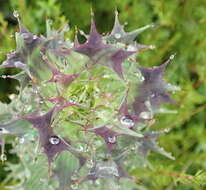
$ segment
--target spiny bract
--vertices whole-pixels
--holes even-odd
[[[150,127],[154,121],[153,116],[161,104],[168,102],[175,103],[170,97],[168,93],[167,83],[162,78],[165,68],[174,57],[173,55],[164,63],[158,67],[144,68],[135,61],[135,56],[142,50],[155,48],[140,44],[135,41],[138,34],[153,26],[152,24],[130,32],[125,32],[124,27],[118,20],[118,14],[116,10],[114,27],[109,35],[102,35],[98,33],[92,15],[90,33],[86,36],[86,43],[79,44],[77,33],[73,44],[70,40],[64,38],[65,29],[58,31],[53,30],[47,21],[47,36],[37,36],[28,31],[21,22],[17,13],[14,14],[19,24],[19,30],[16,34],[17,49],[8,54],[0,68],[17,68],[21,70],[18,74],[4,77],[18,80],[20,85],[19,92],[8,105],[1,103],[1,110],[0,141],[3,151],[5,136],[10,135],[23,139],[28,143],[32,142],[33,149],[27,151],[37,156],[37,163],[39,155],[33,148],[38,142],[48,159],[49,174],[52,178],[56,178],[60,181],[53,189],[62,189],[67,187],[76,188],[76,185],[83,185],[89,180],[95,181],[99,179],[124,178],[135,179],[126,172],[124,167],[131,168],[124,163],[129,159],[134,160],[140,158],[145,166],[148,162],[146,157],[151,150],[164,155],[169,158],[174,159],[171,155],[158,146],[157,137],[167,131],[151,131]],[[58,159],[65,150],[70,153],[62,161]],[[22,186],[26,188],[26,179]],[[27,146],[23,141],[21,146]],[[76,158],[79,164],[75,163]]]

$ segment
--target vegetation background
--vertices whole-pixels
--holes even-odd
[[[5,54],[10,51],[15,47],[15,41],[13,35],[18,28],[16,20],[13,16],[13,11],[17,10],[21,16],[24,24],[34,33],[41,34],[45,34],[45,23],[46,19],[52,19],[55,28],[59,28],[68,22],[71,30],[69,34],[72,38],[76,26],[88,33],[90,24],[90,9],[93,8],[98,31],[103,34],[111,31],[113,25],[115,7],[120,13],[120,18],[121,22],[128,22],[126,28],[128,31],[152,23],[156,25],[155,29],[146,31],[138,37],[137,41],[148,45],[152,44],[158,47],[154,50],[146,51],[138,55],[138,60],[141,65],[148,66],[159,65],[172,54],[176,53],[176,56],[172,64],[167,69],[166,74],[167,81],[180,87],[181,90],[173,94],[173,98],[178,102],[178,106],[172,106],[172,113],[157,114],[155,128],[161,128],[166,127],[171,128],[170,132],[160,138],[160,143],[167,151],[171,152],[176,158],[175,162],[156,154],[150,154],[149,159],[153,166],[153,169],[145,168],[137,168],[132,171],[132,175],[136,176],[140,182],[141,190],[201,190],[206,189],[206,91],[206,1],[202,0],[114,0],[23,0],[0,0],[0,63],[5,59]],[[0,100],[3,102],[9,102],[9,94],[17,93],[16,86],[20,84],[14,80],[0,78]],[[14,155],[10,153],[11,145],[7,143],[6,148],[8,158],[7,162],[14,163],[18,163],[18,158]],[[5,163],[0,163],[0,189],[4,188],[1,183],[9,173],[3,170]],[[13,69],[0,70],[0,75],[5,75],[17,72]]]

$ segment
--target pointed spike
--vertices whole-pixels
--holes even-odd
[[[91,6],[90,11],[91,18],[93,21],[94,16],[94,12],[92,7]]]
[[[124,114],[124,115],[128,114],[127,100],[128,97],[129,87],[120,105],[120,107],[118,111],[120,114]]]
[[[150,44],[149,49],[155,49],[157,47],[155,45],[151,45]]]
[[[171,61],[172,60],[173,60],[176,55],[176,54],[177,53],[173,54],[169,57]]]
[[[18,19],[19,17],[19,15],[18,11],[14,10],[13,12],[13,16]]]
[[[144,26],[133,31],[127,33],[128,35],[132,35],[136,36],[146,30],[150,28],[153,28],[154,26],[154,24],[151,24]]]
[[[172,54],[167,60],[164,64],[163,62],[163,65],[167,66],[174,58],[176,54]]]
[[[119,13],[117,9],[115,11],[115,25],[121,25],[119,21]]]
[[[17,17],[17,19],[19,26],[20,33],[29,33],[29,32],[22,23],[20,19],[20,16],[18,12],[16,11],[14,11],[13,14],[16,19]]]
[[[82,30],[79,30],[79,33],[87,39],[88,39],[89,36],[85,34],[86,33]]]
[[[124,25],[121,25],[119,19],[119,14],[117,10],[115,10],[115,20],[113,28],[111,34],[115,35],[116,34],[120,34],[120,38],[125,34],[124,27]]]
[[[78,31],[77,27],[75,27],[75,31],[74,42],[74,48],[78,48],[80,45],[78,38]]]
[[[129,57],[131,55],[137,52],[135,51],[126,51],[121,49],[119,50],[118,50],[112,55],[110,59],[111,59],[112,63],[112,67],[117,74],[118,74],[120,78],[124,79],[122,65],[123,61]]]
[[[92,18],[91,23],[90,29],[90,33],[89,38],[90,36],[96,34],[94,35],[99,35],[97,32],[96,25],[94,19],[95,18]]]

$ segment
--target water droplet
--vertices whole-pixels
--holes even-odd
[[[180,91],[181,89],[180,87],[170,84],[169,82],[166,86],[167,90],[174,92],[176,91]]]
[[[23,39],[29,39],[30,38],[30,34],[28,33],[22,33],[21,36]]]
[[[135,46],[130,44],[130,45],[127,46],[127,50],[130,51],[136,51],[137,50],[137,46],[136,48]]]
[[[113,163],[107,162],[109,163],[105,163],[103,164],[101,163],[97,164],[96,168],[97,166],[97,168],[96,172],[98,176],[99,177],[106,178],[104,177],[113,176],[119,176],[119,173],[117,167],[115,163]]]
[[[32,91],[36,94],[38,94],[38,91],[36,90]]]
[[[117,39],[120,39],[121,38],[121,34],[120,33],[116,33],[115,35],[114,33],[114,37]]]
[[[172,54],[169,58],[170,60],[174,59],[175,55],[176,54]]]
[[[10,132],[4,128],[0,128],[0,134],[8,134]]]
[[[84,151],[85,148],[83,146],[79,146],[79,151]]]
[[[49,25],[53,24],[53,20],[49,19],[47,21]]]
[[[93,159],[92,161],[91,159],[87,161],[86,166],[88,168],[92,168],[94,164],[93,161]]]
[[[0,77],[6,79],[7,77],[7,75],[3,75]]]
[[[75,173],[71,176],[71,180],[74,181],[76,181],[78,179],[78,175],[79,174]]]
[[[108,138],[108,142],[114,144],[112,143],[116,143],[116,136],[111,136],[109,137]]]
[[[95,184],[98,185],[100,185],[100,180],[98,178],[96,181],[95,179]]]
[[[33,36],[33,40],[35,40],[39,37],[36,35],[35,35]]]
[[[19,138],[19,143],[22,144],[25,142],[25,138],[21,137],[23,138]]]
[[[108,129],[112,129],[113,127],[113,125],[108,125],[106,126]]]
[[[25,64],[20,61],[15,61],[17,62],[14,62],[15,67],[25,67]]]
[[[41,100],[40,99],[39,104],[43,104],[44,102],[45,101]]]
[[[77,190],[78,189],[78,185],[79,184],[75,183],[71,185],[71,189],[73,190]]]
[[[49,138],[49,142],[54,145],[56,145],[60,143],[60,139],[56,136],[52,136]]]
[[[155,49],[157,47],[155,45],[151,45],[150,44],[149,49]]]
[[[10,94],[9,97],[10,100],[16,99],[14,98],[16,97],[15,94]]]
[[[137,145],[135,143],[135,145],[131,147],[132,152],[133,151],[137,150]]]
[[[63,44],[63,41],[59,40],[58,43],[59,45]]]
[[[75,96],[71,96],[70,98],[70,102],[74,103],[78,103],[78,98]]]
[[[10,52],[11,54],[7,54],[8,58],[12,58],[14,56],[12,54],[15,54],[17,52],[14,50],[10,50]]]
[[[87,40],[88,36],[89,35],[86,35],[84,31],[81,30],[79,31],[81,35],[85,37]]]
[[[3,162],[7,160],[7,157],[4,153],[0,155],[0,160]]]
[[[125,22],[124,24],[125,26],[128,25],[128,22]]]
[[[151,118],[151,114],[148,112],[141,112],[140,115],[140,117],[144,119],[148,119]]]
[[[53,81],[57,81],[63,78],[64,77],[60,74],[56,74],[58,75],[54,75],[53,79],[55,80]]]
[[[168,128],[167,128],[162,131],[166,133],[167,133],[171,130]]]
[[[16,18],[20,17],[19,16],[18,10],[17,12],[16,10],[13,12],[13,16]]]
[[[129,128],[133,127],[135,124],[132,118],[131,118],[127,116],[123,116],[120,120],[121,124],[127,126]]]
[[[144,76],[141,75],[139,78],[140,82],[143,82],[145,80]]]

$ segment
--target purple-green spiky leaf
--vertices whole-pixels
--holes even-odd
[[[135,39],[138,35],[139,34],[149,28],[155,27],[154,26],[153,24],[149,25],[143,27],[130,32],[125,32],[124,27],[124,25],[121,25],[119,21],[118,15],[118,11],[115,11],[115,22],[112,31],[110,35],[104,37],[107,41],[112,42],[119,42],[127,44],[133,43]]]
[[[76,40],[74,50],[82,54],[86,55],[91,58],[93,57],[99,52],[104,49],[109,47],[109,46],[103,43],[102,40],[102,36],[97,32],[95,24],[93,20],[92,21],[90,31],[90,33],[86,42],[85,44],[80,45],[76,38]]]

